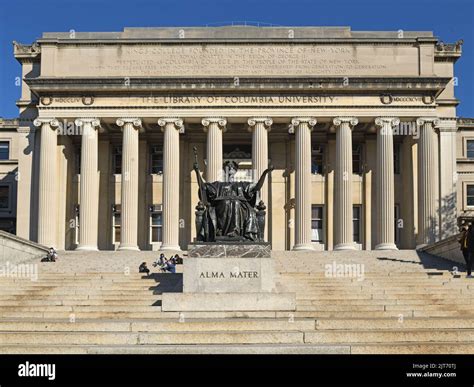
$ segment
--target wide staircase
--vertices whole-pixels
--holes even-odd
[[[314,252],[310,253],[274,252],[278,276],[278,291],[295,291],[297,298],[296,312],[161,312],[162,292],[181,291],[183,275],[154,272],[149,278],[136,272],[141,261],[147,261],[149,266],[157,254],[149,252],[133,253],[64,253],[57,263],[44,263],[32,260],[26,264],[38,265],[37,280],[10,275],[0,276],[0,353],[298,353],[351,354],[384,353],[474,353],[474,315],[473,311],[474,279],[467,279],[461,267],[458,274],[452,263],[434,257],[409,250],[394,252]],[[343,271],[349,268],[358,268],[355,272]]]

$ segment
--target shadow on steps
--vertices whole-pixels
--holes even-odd
[[[150,281],[154,281],[157,285],[154,285],[149,288],[154,294],[159,295],[163,293],[169,293],[167,292],[178,293],[183,292],[183,273],[177,273],[173,274],[169,273],[153,273],[148,276],[143,276],[142,279]]]
[[[377,257],[377,260],[384,261],[390,261],[402,263],[407,264],[418,265],[422,265],[424,269],[430,270],[447,271],[452,271],[454,266],[458,267],[458,271],[462,271],[464,270],[464,266],[455,263],[447,260],[443,258],[432,255],[424,252],[418,251],[417,254],[419,258],[419,261],[415,260],[410,260],[395,258],[381,257]],[[463,270],[460,270],[460,265],[463,269]]]

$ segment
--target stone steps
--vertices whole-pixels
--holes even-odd
[[[426,304],[426,299],[399,299],[395,298],[387,299],[372,299],[361,299],[349,300],[345,299],[327,300],[297,300],[297,305],[330,306],[335,304],[347,307],[361,305],[359,306],[374,305],[397,305],[418,306],[422,306]],[[457,298],[452,298],[450,299],[430,299],[430,305],[473,305],[473,299]]]
[[[222,312],[186,312],[181,314],[186,318],[239,318],[243,317],[254,318],[285,318],[289,319],[296,318],[368,318],[366,317],[376,318],[399,319],[401,315],[405,318],[418,317],[425,317],[433,318],[437,317],[460,318],[472,318],[474,315],[474,311],[465,312],[463,311],[419,311],[408,310],[404,311],[382,311],[366,312],[348,311],[326,312],[303,311],[287,312]],[[157,310],[149,312],[131,312],[127,311],[115,312],[65,311],[35,312],[1,312],[0,318],[30,318],[61,319],[74,317],[76,321],[82,319],[153,319],[176,318],[177,320],[181,317],[179,312],[161,312]]]
[[[202,318],[219,319],[223,318],[227,319],[242,318],[290,318],[287,313],[279,316],[277,314],[278,312],[261,311],[235,312],[187,312],[183,313],[177,312],[162,312],[158,309],[147,312],[132,312],[128,311],[114,312],[94,312],[88,311],[82,312],[78,311],[72,312],[60,312],[56,311],[48,312],[7,312],[0,315],[1,319],[20,319],[24,318],[39,319],[69,319],[73,314],[75,321],[83,319],[119,319],[151,319],[155,320],[164,319],[176,319],[177,321],[181,318]]]
[[[24,345],[32,344],[41,345],[49,345],[50,343],[72,345],[136,345],[149,344],[153,345],[166,344],[174,345],[199,344],[289,344],[304,343],[304,333],[296,331],[213,331],[187,332],[183,331],[175,332],[155,332],[151,333],[125,332],[116,332],[112,331],[104,332],[41,332],[41,334],[34,332],[0,331],[0,343],[4,344]]]
[[[140,345],[130,346],[108,345],[77,346],[57,345],[42,346],[34,345],[23,346],[19,345],[8,345],[2,346],[2,354],[22,354],[26,353],[37,354],[224,354],[346,354],[466,354],[474,352],[474,345],[462,343],[444,343],[433,342],[420,344],[408,343],[376,344],[326,345],[301,344],[259,345],[242,345],[238,346],[226,345]]]
[[[350,354],[429,354],[470,354],[474,353],[474,343],[470,343],[456,342],[452,343],[446,342],[432,342],[428,343],[425,342],[421,343],[410,343],[370,344],[354,344],[350,345]]]
[[[130,305],[139,306],[149,306],[156,305],[161,299],[161,294],[156,296],[145,298],[119,298],[115,297],[111,298],[91,297],[76,298],[60,297],[26,298],[10,298],[4,300],[0,299],[0,310],[4,307],[19,307],[20,302],[22,307],[46,306],[44,307],[59,306],[97,306],[101,305],[118,306],[126,306]],[[407,308],[425,309],[427,299],[412,299],[406,300],[393,298],[391,299],[361,299],[349,300],[345,299],[327,300],[297,300],[297,304],[298,310],[323,310],[332,311],[352,309],[357,310],[379,310],[377,309],[386,310]],[[455,305],[463,307],[468,307],[474,303],[473,299],[432,299],[428,307],[437,306],[441,307]]]
[[[42,320],[34,321],[30,319],[16,319],[14,320],[0,320],[0,332],[11,331],[38,332],[92,332],[96,331],[135,332],[197,332],[201,331],[205,332],[216,331],[298,331],[311,330],[315,329],[316,323],[315,319],[295,319],[290,322],[288,319],[235,319],[231,320],[219,319],[208,320],[198,319],[187,319],[182,322],[177,320],[161,319],[156,321],[122,320],[79,320],[72,323],[66,320]]]
[[[26,353],[35,354],[174,354],[221,354],[225,355],[230,354],[350,354],[350,346],[344,346],[315,345],[307,344],[281,344],[277,345],[267,344],[246,344],[244,345],[130,345],[126,346],[114,345],[97,345],[85,346],[51,345],[47,346],[37,345],[31,345],[27,346],[19,345],[6,345],[2,346],[2,353],[9,354],[22,354]]]
[[[321,343],[328,344],[367,343],[425,342],[435,341],[440,342],[455,342],[470,343],[474,344],[474,329],[437,329],[434,335],[432,329],[416,329],[388,330],[350,330],[332,330],[318,330],[310,332],[305,332],[304,342],[315,344]]]
[[[474,329],[438,329],[435,337],[431,329],[405,329],[403,330],[357,330],[331,331],[327,330],[303,331],[207,331],[183,331],[137,332],[111,331],[104,332],[94,331],[84,332],[80,331],[58,332],[46,331],[41,333],[28,331],[0,331],[0,340],[3,345],[48,345],[52,343],[67,345],[161,345],[218,344],[292,344],[303,343],[331,345],[338,344],[342,345],[361,344],[411,343],[430,342],[468,343],[474,345]]]
[[[14,311],[19,312],[120,312],[124,311],[124,306],[128,312],[161,312],[161,307],[157,302],[155,306],[150,303],[138,305],[133,303],[116,303],[112,304],[104,302],[103,304],[97,303],[91,304],[73,303],[56,305],[46,304],[45,305],[39,304],[32,305],[10,303],[10,305],[0,305],[0,317],[5,313]],[[464,311],[468,312],[473,310],[472,305],[468,304],[455,304],[405,305],[342,305],[338,304],[334,305],[296,305],[296,311],[303,312],[372,312],[381,311],[401,313],[409,311],[427,312],[432,311]],[[203,308],[202,312],[209,311]],[[247,309],[251,311],[254,309]]]
[[[282,292],[296,292],[296,311],[200,312],[163,312],[160,308],[163,291],[179,291],[178,280],[181,276],[155,272],[151,278],[135,272],[139,263],[147,260],[149,267],[158,254],[100,252],[82,255],[76,252],[62,254],[59,262],[39,264],[38,280],[0,277],[0,352],[6,353],[299,353],[474,353],[474,312],[473,308],[474,281],[462,277],[456,278],[449,272],[454,265],[409,251],[387,252],[355,252],[308,253],[274,252],[278,275],[277,289]],[[364,278],[331,278],[325,276],[325,263],[363,263]]]
[[[393,330],[416,329],[474,329],[474,316],[470,318],[411,318],[397,319],[369,318],[353,319],[349,318],[341,319],[316,319],[316,330],[365,330],[370,328],[372,330]]]

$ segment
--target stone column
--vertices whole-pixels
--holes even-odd
[[[226,119],[218,117],[202,118],[202,124],[204,127],[204,131],[207,132],[207,167],[206,180],[209,182],[222,181],[223,173],[223,146],[222,133],[226,130],[225,126],[227,123]]]
[[[252,134],[252,161],[254,173],[254,182],[257,182],[264,170],[268,168],[268,133],[271,129],[271,126],[273,122],[271,118],[265,117],[255,117],[248,120],[249,130]],[[267,178],[260,191],[260,199],[269,207],[268,198],[268,180]]]
[[[58,120],[51,118],[39,118],[34,121],[34,125],[41,128],[40,156],[39,169],[38,228],[38,243],[48,247],[56,247],[57,238],[57,225],[58,221],[57,192],[57,134],[56,130],[59,126]],[[27,205],[27,203],[19,203],[19,205]]]
[[[351,131],[358,122],[357,118],[353,117],[337,117],[333,119],[333,123],[336,128],[336,156],[335,179],[335,200],[334,204],[335,220],[335,250],[340,250],[355,249],[355,245],[353,241],[353,225],[352,221],[353,217],[352,190],[352,135]]]
[[[440,172],[440,225],[443,225],[440,229],[440,239],[444,239],[458,233],[457,220],[457,192],[456,147],[456,143],[457,121],[455,117],[440,118],[438,125],[439,133],[439,165],[441,165]]]
[[[99,183],[98,160],[98,135],[97,131],[100,125],[100,120],[93,118],[80,118],[75,121],[76,126],[82,127],[81,150],[80,192],[79,244],[77,250],[95,251],[98,250],[98,223],[99,201]]]
[[[38,137],[38,131],[31,122],[27,123],[20,121],[20,125],[17,130],[18,136],[18,162],[17,183],[17,219],[16,232],[17,236],[27,239],[33,240],[37,239],[31,229],[35,222],[35,213],[33,204],[36,190],[38,189],[38,185],[35,179],[38,175],[33,169],[38,166],[35,162],[35,156],[39,155],[39,152],[34,151]],[[31,203],[31,205],[18,205],[21,203]],[[30,152],[28,149],[34,149]]]
[[[158,123],[164,133],[163,160],[163,194],[162,199],[163,203],[163,238],[161,250],[169,250],[180,251],[179,240],[179,227],[180,169],[180,153],[179,134],[184,132],[183,120],[177,118],[171,117],[159,119]]]
[[[418,142],[418,240],[417,247],[421,247],[435,242],[437,238],[438,221],[437,206],[438,191],[437,176],[438,172],[436,168],[437,162],[437,136],[433,127],[438,123],[437,117],[422,117],[417,119],[416,123],[420,131]]]
[[[295,155],[295,198],[295,220],[294,224],[295,230],[295,244],[292,250],[312,250],[311,237],[311,132],[316,123],[316,119],[311,117],[304,117],[300,118],[293,118],[291,122],[290,133],[295,133],[295,140],[296,144]]]
[[[378,242],[374,249],[381,250],[396,250],[395,239],[395,207],[394,194],[394,156],[393,133],[393,127],[399,125],[400,119],[393,117],[379,117],[375,119],[375,125],[379,128],[377,134],[377,164],[376,177],[377,199],[377,220]]]
[[[138,177],[139,147],[139,130],[141,127],[141,120],[137,118],[119,118],[116,122],[119,127],[123,127],[122,163],[121,186],[121,240],[118,250],[124,250],[139,251],[137,242],[138,234]]]

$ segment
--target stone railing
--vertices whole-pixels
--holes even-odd
[[[419,250],[428,253],[432,255],[438,256],[457,263],[461,264],[465,264],[465,262],[460,249],[460,245],[458,241],[459,235],[452,236],[422,248]]]
[[[23,262],[40,258],[46,255],[48,248],[37,243],[0,230],[0,264],[3,264],[7,262],[14,263]]]
[[[458,121],[458,127],[474,127],[474,118],[458,118],[457,123]]]
[[[18,119],[15,118],[13,119],[0,118],[0,128],[13,128],[18,127],[19,123]]]
[[[462,48],[463,42],[462,38],[454,43],[445,43],[441,41],[436,44],[435,49],[435,59],[443,61],[444,60],[456,60],[460,57],[462,53]]]

